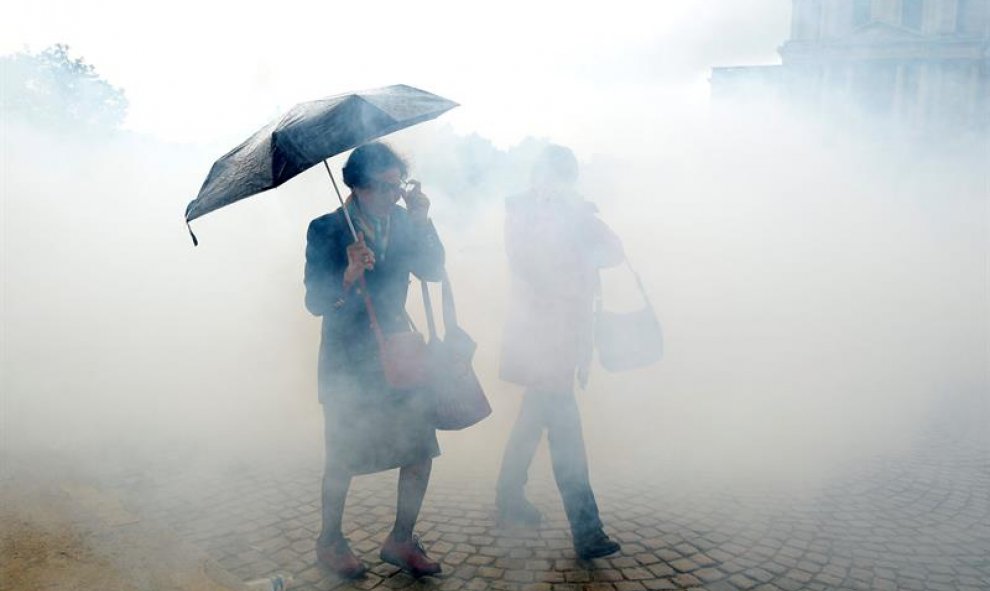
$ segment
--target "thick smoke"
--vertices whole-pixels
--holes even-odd
[[[641,128],[621,154],[582,150],[582,190],[621,236],[666,330],[666,358],[653,368],[616,375],[597,368],[581,397],[593,461],[628,462],[630,468],[672,463],[687,473],[707,472],[798,480],[820,477],[844,462],[909,445],[931,416],[960,396],[984,399],[987,387],[987,183],[977,150],[898,145],[891,139],[842,135],[794,118],[766,126],[717,113],[679,125],[693,130],[688,143],[676,127]],[[181,210],[214,153],[125,136],[106,143],[54,138],[13,127],[5,183],[4,338],[5,450],[38,449],[82,454],[97,464],[140,451],[197,458],[319,448],[320,413],[314,396],[318,322],[302,306],[303,233],[308,220],[336,206],[324,171],[314,169],[273,193],[247,200],[194,224],[203,245],[193,248],[181,222]],[[506,306],[508,275],[501,242],[504,197],[526,186],[529,160],[545,140],[531,140],[506,152],[477,137],[461,137],[439,122],[397,135],[392,143],[407,154],[434,203],[434,218],[445,243],[463,322],[480,343],[476,366],[493,400],[496,415],[478,428],[445,436],[453,442],[444,461],[452,465],[487,453],[493,465],[517,404],[515,389],[497,380],[497,354]],[[641,304],[630,272],[619,268],[604,272],[606,306],[629,309]],[[414,296],[407,307],[421,320],[421,305]]]
[[[479,343],[475,366],[495,410],[490,418],[467,431],[441,434],[436,477],[493,482],[521,392],[498,380],[498,356],[510,278],[503,247],[504,198],[526,188],[533,158],[548,141],[570,145],[581,160],[580,190],[620,236],[665,330],[665,358],[650,368],[613,375],[594,364],[589,387],[578,393],[592,472],[643,479],[673,491],[720,485],[737,491],[751,485],[818,490],[847,470],[918,445],[932,427],[950,420],[953,436],[990,448],[984,424],[990,412],[990,185],[987,136],[916,138],[885,125],[861,125],[759,103],[711,105],[696,92],[709,65],[763,55],[753,39],[771,36],[753,23],[737,30],[707,2],[705,24],[672,33],[640,62],[606,54],[594,72],[599,111],[562,108],[528,139],[508,141],[460,131],[495,108],[480,90],[457,97],[465,114],[418,126],[386,139],[411,160],[411,170],[433,202],[432,217],[445,244],[461,322]],[[325,171],[316,167],[274,191],[241,202],[193,222],[201,246],[193,247],[181,215],[212,163],[233,143],[175,144],[131,132],[99,138],[58,133],[8,121],[3,135],[0,464],[32,463],[40,472],[70,463],[80,473],[113,474],[119,468],[168,466],[190,474],[300,458],[317,467],[322,458],[322,414],[315,395],[319,321],[304,310],[302,285],[306,227],[310,220],[338,207]],[[632,310],[643,304],[627,267],[602,272],[607,308]],[[579,83],[556,94],[541,89],[539,107],[589,89]],[[407,308],[423,328],[421,305],[414,285]],[[544,446],[531,473],[549,475]],[[655,79],[640,96],[631,94],[634,79]],[[712,30],[725,31],[720,43],[709,43]],[[667,49],[688,48],[680,58]],[[335,173],[347,156],[334,158]]]

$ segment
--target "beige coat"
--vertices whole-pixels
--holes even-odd
[[[623,259],[622,245],[619,239],[598,216],[594,205],[577,197],[562,199],[543,199],[531,192],[507,199],[505,241],[512,278],[512,290],[501,355],[500,375],[504,380],[536,389],[551,391],[569,391],[573,386],[576,373],[586,375],[592,352],[593,308],[599,269],[619,264]]]

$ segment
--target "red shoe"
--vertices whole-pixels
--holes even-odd
[[[353,554],[345,538],[341,537],[337,540],[332,542],[328,545],[323,545],[317,542],[316,549],[317,561],[342,578],[351,579],[358,578],[364,575],[367,570],[366,566]]]
[[[413,536],[409,541],[397,542],[390,533],[381,550],[380,555],[382,560],[406,570],[415,577],[439,574],[442,570],[439,562],[431,561],[427,556],[417,536]]]

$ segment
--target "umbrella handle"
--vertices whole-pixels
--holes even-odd
[[[367,287],[365,278],[363,272],[359,278],[360,286],[359,292],[361,293],[368,315],[371,327],[379,348],[379,353],[382,360],[386,359],[386,342],[384,334],[378,322],[377,316]],[[335,192],[341,205],[343,211],[353,238],[357,243],[357,233],[351,217],[344,202],[334,177],[326,160],[323,162],[330,178]]]
[[[364,275],[360,275],[360,287],[359,291],[362,295],[365,306],[369,316],[369,321],[379,347],[381,356],[384,360],[385,354],[385,338],[378,322],[376,313],[368,291]],[[323,162],[330,178],[335,192],[341,205],[343,211],[353,238],[357,243],[357,233],[351,217],[347,209],[329,166],[325,159]]]
[[[327,161],[326,159],[323,162],[330,178],[335,192],[341,205],[343,211],[350,230],[355,242],[357,241],[357,233],[351,217],[348,211]]]

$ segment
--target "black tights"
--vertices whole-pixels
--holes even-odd
[[[428,485],[432,467],[432,458],[425,461],[400,467],[399,472],[397,502],[395,523],[392,532],[392,537],[400,542],[410,539],[422,505]],[[322,511],[323,525],[318,541],[325,546],[342,536],[342,518],[347,495],[353,475],[344,467],[328,461],[324,472],[322,495]]]

